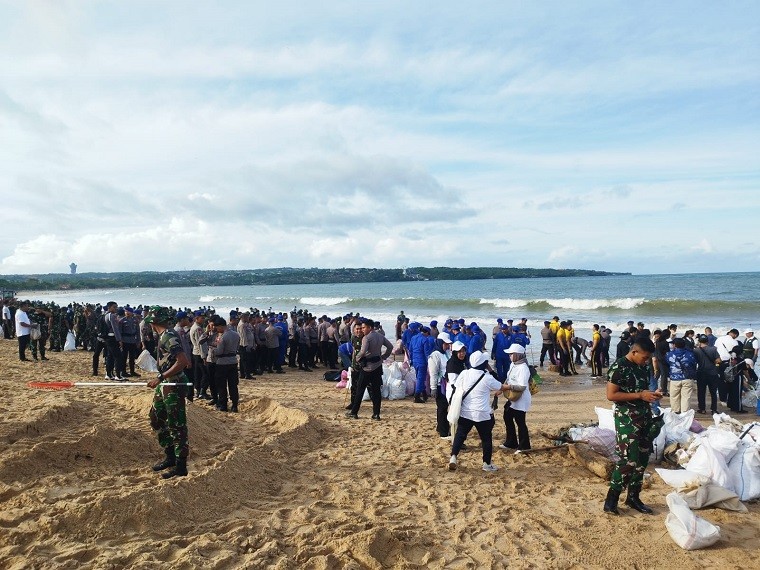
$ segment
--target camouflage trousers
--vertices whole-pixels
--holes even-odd
[[[614,417],[616,432],[616,452],[620,458],[611,477],[610,489],[622,492],[625,488],[637,490],[641,488],[645,471],[648,464],[653,441],[658,435],[663,424],[663,417],[653,418],[648,406],[645,412],[632,414],[625,408],[618,405],[615,409]]]
[[[154,397],[149,415],[152,428],[157,432],[159,444],[165,449],[173,447],[177,458],[188,458],[189,451],[188,432],[186,419],[185,396],[185,387],[179,386],[164,386],[159,383],[154,392]],[[183,374],[172,379],[172,381],[181,382],[186,381]]]
[[[39,339],[30,341],[30,347],[32,356],[36,361],[38,358],[38,349],[39,351],[40,357],[45,358],[46,348],[46,343],[48,338],[47,334],[43,332],[41,337]]]

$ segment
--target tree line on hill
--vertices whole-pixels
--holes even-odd
[[[4,290],[47,290],[70,289],[139,288],[218,286],[307,284],[418,281],[502,279],[626,275],[630,274],[580,269],[552,269],[485,267],[462,268],[444,267],[415,267],[402,269],[352,268],[321,269],[317,268],[285,268],[242,270],[193,270],[158,272],[153,271],[139,272],[61,274],[15,275],[4,276],[0,281],[0,287]]]

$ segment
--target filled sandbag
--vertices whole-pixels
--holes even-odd
[[[64,351],[76,351],[76,343],[75,336],[73,332],[69,331],[67,334],[66,340],[64,346]]]
[[[706,476],[717,484],[728,488],[729,475],[728,474],[728,467],[724,455],[715,449],[709,438],[705,438],[699,447],[686,465],[687,470]]]
[[[596,406],[595,411],[598,417],[599,428],[604,429],[610,430],[615,432],[614,413],[614,407],[610,409]]]
[[[682,548],[686,550],[694,550],[709,547],[720,539],[720,528],[693,513],[683,498],[677,492],[668,494],[666,500],[670,510],[665,522],[668,532],[673,540]]]
[[[732,458],[728,465],[728,482],[727,487],[736,493],[739,498],[744,501],[760,498],[760,448],[742,445]]]
[[[147,372],[158,372],[156,359],[151,355],[149,351],[143,350],[140,354],[135,360],[135,363],[143,370]]]

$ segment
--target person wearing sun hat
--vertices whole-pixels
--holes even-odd
[[[151,326],[158,336],[157,357],[157,366],[159,371],[157,377],[147,382],[148,387],[155,389],[149,417],[152,428],[157,432],[159,444],[165,449],[165,459],[152,467],[155,472],[173,468],[162,475],[164,479],[187,475],[187,459],[189,452],[189,442],[186,418],[185,402],[187,386],[179,385],[168,386],[164,383],[188,383],[184,371],[190,365],[177,333],[171,325],[174,316],[168,308],[160,306],[153,306],[144,320]]]
[[[492,462],[492,432],[494,424],[491,407],[491,392],[501,393],[506,386],[492,376],[489,364],[489,355],[485,352],[478,351],[471,354],[469,360],[471,368],[462,372],[457,378],[454,390],[454,398],[459,392],[461,405],[448,468],[453,471],[458,467],[457,457],[472,427],[476,428],[482,443],[483,470],[491,472],[498,469]]]
[[[511,364],[505,384],[509,390],[522,393],[516,401],[511,401],[507,398],[504,409],[503,417],[506,429],[506,440],[500,447],[504,449],[516,449],[525,450],[530,449],[530,439],[525,417],[531,406],[532,398],[529,388],[530,373],[525,354],[525,346],[514,343],[503,351],[510,356]]]

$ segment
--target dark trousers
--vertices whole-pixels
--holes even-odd
[[[233,405],[237,405],[239,401],[238,382],[238,375],[237,364],[232,364],[224,365],[216,364],[215,380],[217,395],[217,405],[226,409],[229,394],[229,398]]]
[[[474,425],[482,442],[483,462],[489,464],[491,463],[493,445],[492,438],[492,434],[494,423],[493,418],[479,422],[475,422],[467,418],[459,417],[458,424],[456,434],[455,433],[451,454],[457,456],[461,449],[465,439]]]
[[[556,365],[556,361],[554,355],[554,345],[550,344],[543,344],[540,355],[540,365],[544,365],[545,357],[548,355],[552,365]]]
[[[512,409],[510,401],[505,405],[503,417],[506,429],[506,435],[505,446],[514,449],[530,449],[530,443],[529,434],[526,422],[526,412]]]
[[[292,339],[289,343],[288,364],[291,368],[296,366],[297,357],[299,353],[299,344],[296,339]]]
[[[329,345],[328,341],[320,341],[319,346],[319,352],[320,360],[323,364],[327,365],[329,362]]]
[[[218,398],[216,380],[216,369],[217,365],[215,363],[207,362],[206,366],[208,377],[208,387],[212,397],[212,402],[217,402]]]
[[[448,401],[445,395],[441,393],[440,385],[436,390],[436,422],[437,426],[436,429],[441,437],[446,437],[450,436],[450,425],[447,418],[448,408]]]
[[[571,355],[567,352],[561,349],[559,351],[559,360],[560,374],[565,376],[569,374],[569,366],[571,358]]]
[[[298,343],[298,349],[297,360],[299,368],[304,369],[309,367],[309,345],[305,343]]]
[[[30,334],[25,334],[27,335],[22,335],[17,337],[18,341],[19,357],[21,361],[26,359],[26,355],[25,353],[30,341]]]
[[[208,389],[209,384],[208,379],[208,372],[206,364],[203,360],[202,356],[198,355],[193,355],[193,361],[194,375],[193,380],[194,384],[194,388],[197,394],[205,393]]]
[[[511,361],[505,353],[503,358],[500,354],[495,358],[496,364],[497,379],[503,383],[506,379],[511,365]]]
[[[101,354],[106,348],[105,342],[96,338],[94,346],[94,351],[92,359],[92,363],[93,375],[98,373],[99,362],[101,357]]]
[[[727,402],[728,396],[728,386],[724,379],[725,378],[724,373],[729,365],[729,361],[722,361],[718,368],[719,373],[719,377],[717,381],[717,391],[719,398],[721,402]]]
[[[337,369],[337,343],[328,341],[326,344],[327,346],[325,355],[328,368],[333,369]]]
[[[122,369],[125,370],[127,369],[127,364],[128,362],[130,374],[135,374],[135,358],[138,356],[137,345],[136,343],[130,343],[124,342],[123,346],[122,355]]]
[[[273,372],[273,368],[277,371],[281,371],[282,369],[278,361],[280,352],[278,347],[273,348],[267,348],[267,369],[269,372]]]
[[[706,376],[698,375],[697,384],[698,410],[706,410],[706,392],[709,390],[711,402],[710,408],[712,413],[717,413],[718,409],[718,403],[717,386],[719,379],[713,376]]]
[[[314,367],[315,367],[316,358],[318,350],[318,344],[310,344],[309,347],[309,366]]]
[[[12,337],[12,326],[9,321],[3,321],[3,335],[5,339],[11,339]]]
[[[668,392],[669,374],[669,369],[667,363],[664,359],[657,358],[658,366],[659,370],[657,378],[658,378],[660,388],[663,393]]]
[[[602,376],[602,372],[603,358],[602,353],[600,349],[596,349],[591,351],[591,358],[592,376]]]
[[[124,375],[123,358],[121,349],[118,342],[112,337],[108,337],[106,340],[106,368],[109,376],[114,376],[114,367],[117,376],[121,377]]]
[[[374,416],[379,416],[381,407],[381,394],[380,390],[382,383],[382,378],[383,368],[381,366],[372,371],[362,371],[358,378],[358,384],[352,403],[351,413],[358,414],[359,410],[365,390],[368,390],[372,403]],[[352,383],[357,381],[352,375]]]

